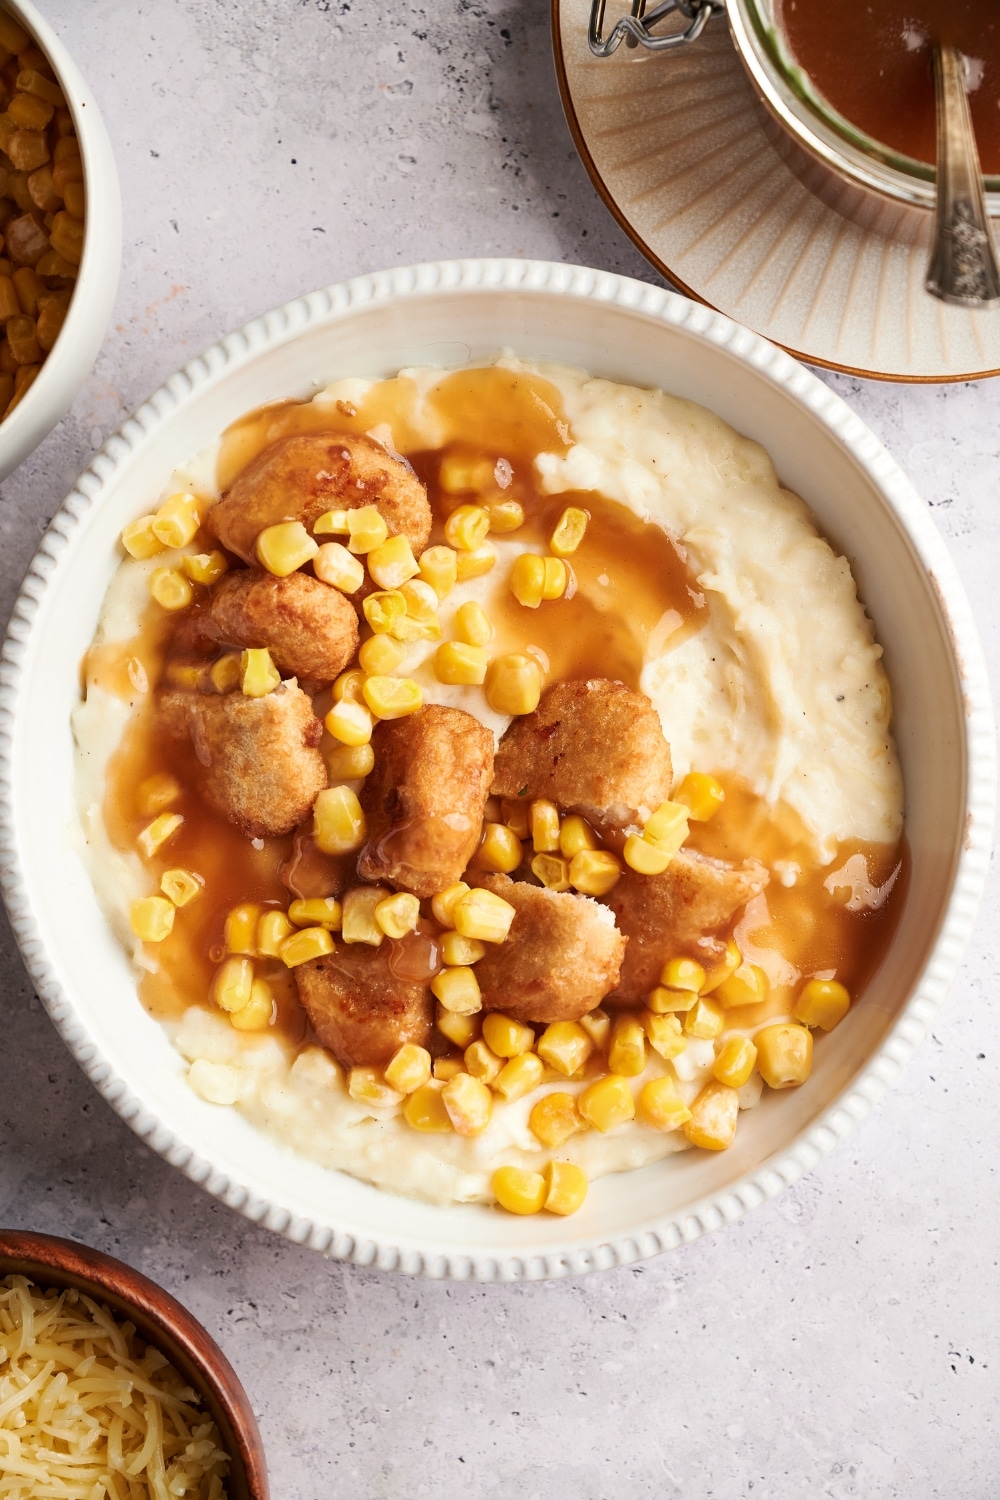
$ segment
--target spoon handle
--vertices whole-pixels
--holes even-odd
[[[966,307],[990,307],[1000,302],[1000,276],[984,198],[982,178],[964,79],[964,63],[961,53],[953,47],[936,46],[934,51],[937,133],[937,189],[934,241],[925,284],[927,290],[945,302]]]

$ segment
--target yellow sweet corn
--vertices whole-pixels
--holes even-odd
[[[456,552],[450,547],[439,545],[425,549],[419,560],[420,577],[433,588],[439,599],[443,599],[454,588],[457,578],[457,567]]]
[[[164,545],[153,531],[154,515],[145,515],[126,525],[121,534],[121,541],[126,551],[131,557],[141,560],[151,557],[164,550]]]
[[[507,1061],[493,1081],[493,1089],[507,1102],[513,1102],[534,1090],[542,1081],[545,1071],[544,1063],[533,1052],[525,1052]]]
[[[549,1024],[538,1040],[536,1049],[539,1056],[553,1069],[567,1077],[577,1072],[591,1055],[594,1045],[590,1036],[577,1022],[559,1021]]]
[[[254,697],[266,696],[280,685],[281,679],[268,650],[264,648],[253,648],[242,651],[240,659],[240,686],[244,695]]]
[[[523,851],[521,843],[513,831],[504,824],[488,822],[484,824],[483,836],[477,852],[476,862],[480,868],[501,873],[511,874],[522,863]]]
[[[596,1007],[580,1018],[580,1024],[592,1041],[596,1050],[603,1051],[607,1046],[611,1031],[611,1019],[607,1012],[600,1007]]]
[[[671,1131],[685,1125],[691,1118],[691,1113],[678,1094],[673,1079],[666,1075],[646,1082],[640,1092],[638,1102],[638,1113],[643,1122],[658,1130]]]
[[[806,1081],[811,1072],[813,1047],[812,1034],[807,1027],[789,1023],[777,1023],[765,1027],[755,1034],[754,1041],[757,1051],[757,1064],[762,1078],[773,1090],[796,1086]]]
[[[448,966],[467,966],[478,962],[487,952],[486,945],[475,939],[467,938],[455,931],[446,931],[441,934],[440,943],[442,962]]]
[[[466,601],[455,613],[453,628],[459,641],[471,646],[485,647],[491,642],[495,634],[494,628],[481,605],[475,601]]]
[[[497,1056],[482,1038],[470,1043],[464,1054],[465,1068],[468,1074],[486,1084],[491,1084],[498,1076],[504,1065],[503,1059]]]
[[[450,1011],[438,1002],[436,1009],[435,1023],[438,1030],[452,1042],[464,1051],[478,1036],[480,1032],[481,1015],[477,1013],[466,1015]]]
[[[252,956],[257,952],[256,946],[258,926],[263,909],[258,903],[239,903],[229,911],[226,917],[224,927],[224,944],[228,953]]]
[[[506,939],[516,914],[515,908],[502,898],[487,890],[477,888],[468,891],[453,904],[453,925],[463,936],[475,938],[485,942],[500,943]]]
[[[608,1066],[611,1072],[627,1077],[635,1077],[642,1073],[646,1065],[646,1035],[640,1020],[632,1015],[620,1015],[614,1022],[611,1029],[611,1039],[608,1054]]]
[[[335,898],[331,897],[323,898],[295,899],[288,908],[288,919],[297,927],[319,926],[331,931],[340,931],[342,919],[342,904]]]
[[[698,997],[695,1004],[686,1014],[683,1028],[686,1035],[704,1039],[713,1039],[721,1034],[725,1024],[724,1014],[719,1005],[712,1000],[704,997]]]
[[[245,1005],[230,1013],[230,1024],[239,1031],[257,1031],[267,1029],[276,1019],[276,1006],[271,988],[263,978],[254,978],[251,988],[250,997]]]
[[[211,553],[184,556],[182,560],[182,567],[186,575],[192,582],[205,586],[211,586],[228,571],[229,565],[224,553],[214,549]]]
[[[743,962],[717,985],[713,992],[714,996],[718,1003],[726,1009],[732,1009],[740,1006],[758,1004],[767,999],[769,991],[769,983],[766,973],[758,966]]]
[[[279,956],[288,968],[293,968],[312,959],[332,953],[335,947],[334,941],[326,927],[303,927],[285,939],[281,944]]]
[[[313,532],[318,535],[339,534],[347,534],[349,530],[349,511],[345,509],[332,509],[321,514],[312,525]]]
[[[130,910],[130,923],[132,931],[141,941],[153,943],[163,941],[171,932],[174,924],[175,908],[172,902],[161,896],[156,895],[133,900]]]
[[[357,747],[370,742],[374,726],[374,721],[370,709],[364,704],[346,698],[334,703],[324,718],[324,725],[327,730],[338,742],[351,747]]]
[[[793,1015],[804,1025],[830,1031],[842,1020],[850,1008],[851,996],[846,987],[834,980],[821,980],[813,978],[807,981],[794,1002]]]
[[[496,562],[495,549],[489,544],[485,544],[473,550],[456,552],[456,575],[459,582],[484,575],[492,570]]]
[[[356,1066],[349,1070],[347,1076],[347,1085],[349,1096],[357,1102],[377,1108],[390,1108],[400,1104],[402,1097],[401,1093],[384,1081],[377,1068],[370,1066]]]
[[[521,605],[528,608],[538,608],[542,602],[545,583],[545,563],[544,558],[535,553],[525,552],[518,555],[512,567],[509,583],[510,591]]]
[[[544,565],[544,573],[542,593],[542,600],[551,601],[562,597],[566,591],[569,579],[568,566],[558,557],[547,557],[543,559]]]
[[[718,810],[725,799],[725,793],[721,785],[714,777],[701,773],[693,772],[686,775],[674,795],[674,800],[688,806],[690,817],[696,821],[708,821]]]
[[[365,676],[382,676],[391,674],[403,659],[406,653],[404,646],[387,634],[374,635],[362,643],[358,655],[360,669]]]
[[[726,1039],[717,1054],[713,1067],[713,1076],[717,1081],[737,1090],[747,1082],[755,1067],[757,1050],[753,1042],[742,1036],[733,1035]]]
[[[424,1047],[411,1043],[405,1043],[398,1049],[385,1067],[383,1073],[384,1081],[393,1089],[401,1094],[410,1094],[427,1083],[431,1077],[432,1065],[430,1053]]]
[[[543,1206],[546,1211],[562,1216],[573,1214],[582,1206],[586,1198],[589,1186],[588,1178],[582,1168],[571,1162],[550,1161],[546,1171],[546,1194]]]
[[[419,566],[414,556],[408,540],[403,534],[390,537],[367,553],[368,573],[381,590],[398,590],[419,573]]]
[[[568,1092],[556,1091],[546,1095],[533,1106],[529,1114],[528,1127],[541,1143],[551,1149],[557,1149],[574,1134],[586,1128],[586,1121],[578,1109],[576,1099]]]
[[[512,1166],[506,1166],[495,1170],[491,1182],[492,1190],[499,1205],[508,1212],[520,1215],[531,1215],[541,1211],[548,1191],[545,1179],[541,1174]]]
[[[193,539],[201,524],[201,506],[197,497],[189,493],[180,493],[172,496],[161,505],[152,520],[152,532],[165,547],[176,548],[187,546]]]
[[[480,988],[473,969],[467,966],[456,966],[444,969],[433,978],[430,985],[432,992],[445,1009],[466,1015],[474,1014],[482,1009]]]
[[[591,1125],[603,1133],[635,1117],[635,1103],[627,1078],[609,1073],[584,1089],[577,1102],[580,1115]]]
[[[439,487],[448,493],[477,492],[489,488],[494,482],[494,465],[488,458],[476,458],[460,453],[450,453],[445,455],[440,464],[438,478]]]
[[[256,936],[256,950],[261,955],[276,958],[280,957],[282,944],[295,930],[284,911],[271,909],[264,912],[258,920]]]
[[[239,685],[242,677],[241,660],[241,653],[233,652],[227,652],[216,660],[212,665],[209,671],[209,677],[215,690],[223,694],[231,691]]]
[[[713,1079],[704,1087],[691,1105],[691,1117],[683,1126],[684,1133],[691,1143],[704,1149],[719,1151],[728,1148],[734,1139],[738,1120],[739,1107],[738,1094],[735,1090]]]
[[[730,939],[727,943],[723,955],[708,968],[701,986],[701,992],[707,994],[713,993],[725,979],[739,968],[743,961],[742,956],[735,942]]]
[[[317,555],[320,545],[310,536],[300,521],[286,521],[266,528],[257,536],[254,546],[254,553],[260,565],[275,576],[286,577],[298,570]]]
[[[352,852],[360,848],[366,837],[366,820],[359,801],[355,793],[344,785],[320,791],[314,805],[314,838],[320,852],[332,855]]]
[[[559,849],[564,858],[571,861],[576,854],[588,850],[596,850],[598,846],[598,839],[589,823],[579,815],[570,815],[563,820],[559,833]]]
[[[661,985],[668,989],[682,992],[699,993],[704,989],[706,974],[702,965],[695,960],[683,957],[668,959],[661,972],[660,979]]]
[[[510,1059],[530,1052],[535,1044],[535,1035],[532,1027],[500,1012],[489,1012],[483,1019],[482,1026],[483,1036],[492,1051],[502,1058]]]
[[[438,680],[443,683],[481,686],[485,681],[489,664],[488,654],[482,646],[468,644],[461,642],[447,642],[436,649],[434,656],[434,672]]]
[[[642,1022],[649,1044],[666,1061],[680,1055],[687,1048],[687,1039],[684,1035],[678,1016],[671,1014],[658,1014],[646,1009],[642,1014]]]
[[[464,504],[457,507],[446,520],[444,531],[446,542],[455,549],[466,552],[474,552],[484,544],[490,529],[490,517],[488,511],[480,505]]]
[[[179,781],[174,777],[166,773],[157,773],[143,780],[138,789],[138,807],[143,814],[152,816],[171,806],[180,798],[182,791]]]
[[[434,623],[439,633],[440,625],[437,616],[439,598],[433,587],[420,577],[414,577],[400,585],[399,590],[406,604],[407,618],[420,623]]]
[[[552,802],[540,799],[530,803],[529,816],[531,836],[534,850],[538,853],[552,853],[560,850],[560,822],[558,809]]]
[[[370,773],[374,766],[374,752],[370,744],[355,746],[344,745],[339,742],[325,751],[325,761],[330,782],[362,780]]]
[[[638,835],[627,836],[623,852],[625,863],[637,873],[648,876],[662,874],[673,858],[672,854]]]
[[[348,549],[355,554],[369,554],[387,540],[388,532],[387,524],[375,505],[368,505],[349,510],[347,515],[348,533]]]
[[[440,621],[435,613],[420,620],[413,618],[408,613],[393,620],[390,629],[391,636],[399,641],[407,644],[420,640],[435,640],[440,639],[442,632]],[[406,590],[413,586],[405,584],[399,592],[405,604],[407,597]]]
[[[690,1011],[696,1004],[699,998],[696,992],[669,989],[663,986],[658,986],[651,991],[646,998],[647,1006],[652,1013],[662,1015],[670,1013]]]
[[[496,498],[488,501],[486,506],[491,522],[491,531],[498,534],[508,534],[518,529],[524,524],[525,514],[523,506],[514,498]]]
[[[371,593],[364,600],[362,606],[365,617],[373,632],[377,634],[390,633],[396,624],[406,616],[406,600],[398,590]]]
[[[156,569],[150,574],[148,585],[151,596],[163,608],[172,612],[180,611],[191,604],[193,597],[192,583],[180,572],[175,569],[162,567]]]
[[[312,560],[315,575],[323,582],[347,595],[355,593],[364,583],[365,573],[364,565],[341,543],[329,542],[321,545]]]
[[[362,943],[372,947],[380,947],[386,935],[376,916],[376,911],[381,902],[391,896],[391,892],[381,886],[357,886],[344,893],[342,903],[341,937],[345,943]]]
[[[446,1082],[464,1070],[464,1059],[460,1056],[451,1055],[434,1059],[432,1071],[434,1079]]]
[[[454,909],[458,901],[469,893],[470,887],[464,882],[458,881],[431,897],[431,908],[434,918],[442,927],[451,928],[454,924]]]
[[[510,653],[495,658],[491,663],[487,672],[485,686],[487,700],[495,712],[512,716],[527,715],[537,708],[541,693],[541,673],[537,662],[531,657],[516,653]]]
[[[388,676],[373,676],[366,679],[363,690],[366,704],[379,719],[397,719],[416,712],[423,706],[423,691],[413,679]]]
[[[177,832],[184,822],[183,815],[175,813],[162,813],[141,831],[137,838],[137,842],[142,853],[146,858],[150,858]]]
[[[684,843],[688,835],[689,808],[677,802],[667,800],[654,811],[644,826],[642,835],[643,839],[670,855],[676,853]]]
[[[521,840],[526,840],[531,836],[529,812],[529,805],[525,799],[509,798],[502,798],[501,803],[501,814],[503,821],[517,836]]]
[[[531,860],[531,871],[545,888],[558,892],[564,892],[570,889],[569,862],[559,856],[550,854],[538,854]]]
[[[602,896],[611,890],[621,877],[621,867],[615,855],[611,851],[583,849],[572,857],[569,872],[570,884],[580,893],[592,896]]]
[[[217,972],[212,985],[212,997],[216,1005],[228,1012],[238,1011],[248,1004],[251,998],[254,979],[253,965],[248,957],[231,957],[224,961]]]
[[[401,939],[408,933],[415,929],[420,915],[420,903],[416,896],[408,892],[401,892],[384,897],[374,908],[374,918],[385,935],[394,939]]]
[[[410,1127],[420,1132],[431,1133],[452,1132],[452,1122],[442,1097],[445,1084],[433,1078],[407,1096],[403,1106],[403,1116]]]
[[[160,888],[175,907],[184,907],[197,897],[204,888],[204,881],[200,875],[181,868],[173,868],[164,872],[160,881]]]
[[[579,507],[567,507],[562,513],[553,532],[550,544],[552,553],[559,557],[568,556],[577,550],[584,537],[589,519],[589,513]]]

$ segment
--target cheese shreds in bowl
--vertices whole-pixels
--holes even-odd
[[[224,1500],[228,1461],[214,1423],[201,1407],[200,1400],[160,1351],[143,1342],[130,1322],[118,1322],[106,1308],[78,1290],[42,1291],[20,1275],[0,1279],[0,1496],[5,1500],[174,1500]]]

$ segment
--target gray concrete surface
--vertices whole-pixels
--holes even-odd
[[[208,1197],[142,1146],[77,1071],[33,995],[8,935],[0,948],[0,1222],[68,1234],[122,1256],[176,1292],[219,1338],[248,1387],[268,1446],[276,1500],[481,1496],[499,1500],[734,1500],[987,1499],[997,1493],[998,1301],[997,1295],[998,889],[994,879],[973,948],[933,1036],[896,1090],[849,1142],[797,1187],[735,1227],[642,1267],[565,1284],[488,1288],[423,1284],[331,1264],[252,1225]],[[368,269],[445,255],[502,253],[577,261],[657,279],[602,207],[577,159],[561,113],[551,62],[546,6],[522,0],[451,0],[391,6],[330,0],[42,0],[96,92],[117,149],[125,208],[125,266],[114,320],[97,367],[65,421],[0,491],[0,594],[5,615],[44,525],[94,448],[167,373],[229,328],[299,292]],[[946,536],[973,602],[994,668],[1000,667],[1000,594],[996,582],[1000,517],[1000,384],[904,388],[831,379],[911,473]]]

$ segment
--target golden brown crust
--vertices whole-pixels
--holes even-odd
[[[207,608],[200,617],[201,630],[218,644],[268,648],[282,676],[299,678],[314,683],[330,682],[350,663],[358,647],[358,616],[351,602],[335,589],[300,571],[281,579],[257,568],[246,568],[225,575],[213,588]]]
[[[619,682],[596,679],[556,683],[544,692],[536,712],[513,721],[503,737],[496,755],[492,792],[498,796],[550,799],[562,809],[577,811],[595,821],[620,828],[643,819],[669,796],[672,778],[670,751],[650,699]]]
[[[206,799],[251,838],[275,837],[289,833],[308,817],[318,792],[327,786],[327,772],[318,746],[323,731],[307,695],[295,686],[284,684],[268,695],[254,699],[236,691],[223,696],[171,690],[160,696],[159,709],[164,731],[179,736],[189,734],[204,774],[201,790]]]
[[[628,941],[619,987],[608,999],[611,1003],[631,1004],[643,1000],[660,981],[660,971],[669,958],[686,955],[705,961],[716,956],[719,946],[714,936],[729,928],[738,910],[766,887],[769,877],[765,868],[754,860],[737,867],[681,849],[661,876],[643,876],[627,869],[605,899]]]
[[[280,439],[265,449],[238,476],[223,499],[208,513],[207,524],[223,545],[249,563],[254,561],[253,548],[257,535],[266,527],[287,520],[299,520],[308,528],[327,509],[351,509],[374,503],[384,518],[390,535],[405,534],[416,556],[426,548],[431,528],[431,512],[425,489],[407,465],[392,456],[370,437],[323,434],[299,434]]]
[[[627,944],[621,933],[606,922],[605,915],[588,899],[493,875],[478,879],[476,884],[495,893],[517,909],[506,942],[491,946],[474,968],[486,1010],[501,1010],[519,1019],[544,1023],[562,1020],[576,1020],[601,1002],[605,994],[616,986]]]
[[[368,823],[368,840],[359,859],[358,872],[365,880],[384,881],[425,898],[459,880],[477,847],[492,774],[494,742],[492,732],[464,710],[431,704],[402,719],[377,724],[371,741],[376,763],[360,797]]]
[[[432,1035],[434,1009],[432,993],[425,984],[402,980],[393,975],[390,965],[391,943],[387,940],[378,950],[359,944],[339,945],[336,952],[298,966],[294,971],[299,996],[318,1038],[344,1066],[384,1065],[405,1042],[427,1047]]]

